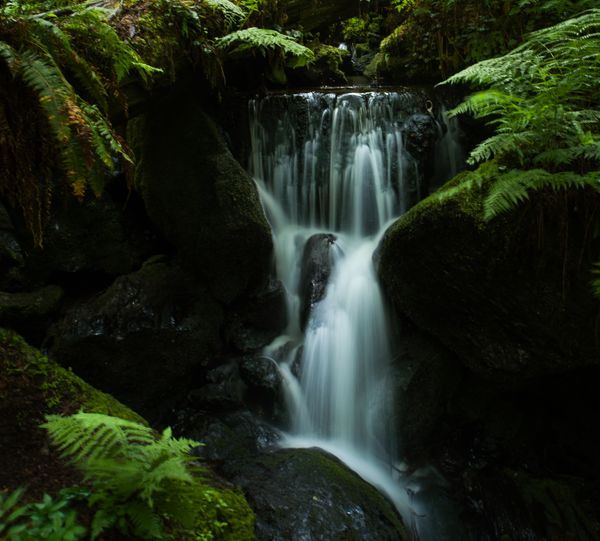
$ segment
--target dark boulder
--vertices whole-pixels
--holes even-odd
[[[312,309],[325,295],[327,285],[332,269],[333,263],[332,250],[335,244],[336,239],[335,235],[329,234],[316,234],[309,238],[305,245],[302,257],[300,283],[299,291],[301,300],[300,313],[302,328],[306,325]]]
[[[462,376],[463,369],[453,355],[434,338],[425,334],[408,321],[403,321],[394,363],[394,381],[396,409],[395,423],[398,436],[398,449],[401,455],[407,457],[416,457],[439,433],[440,422],[447,414]]]
[[[418,164],[420,173],[424,179],[428,179],[432,175],[434,162],[433,155],[436,143],[440,136],[440,132],[439,127],[433,115],[418,113],[409,117],[405,123],[403,129],[405,145],[408,152],[414,157]],[[421,193],[427,193],[427,186],[423,185],[421,188]]]
[[[179,410],[178,415],[179,420],[175,422],[174,428],[176,432],[199,441],[205,444],[194,450],[194,454],[220,467],[224,462],[229,461],[247,460],[247,456],[254,456],[260,453],[277,449],[281,439],[281,433],[275,428],[258,418],[248,411],[240,410],[219,415],[208,415],[204,412],[192,409]]]
[[[238,365],[234,360],[219,366],[207,372],[206,377],[207,383],[198,389],[193,389],[188,395],[188,400],[191,405],[204,410],[221,412],[238,409],[243,406],[243,398],[245,387],[240,375]]]
[[[31,292],[20,292],[16,293],[0,292],[0,325],[19,330],[29,339],[37,341],[43,336],[51,321],[51,317],[57,312],[64,295],[64,290],[60,286],[50,285]]]
[[[242,353],[255,352],[266,346],[282,333],[287,324],[286,292],[282,284],[279,280],[270,279],[266,286],[238,302],[231,308],[226,325],[225,335],[229,346]]]
[[[271,231],[263,212],[254,182],[230,153],[216,125],[203,110],[201,99],[194,89],[175,88],[152,105],[145,114],[129,122],[129,137],[137,158],[135,181],[142,194],[148,214],[167,240],[175,246],[178,256],[196,275],[204,280],[213,296],[219,300],[228,303],[266,283],[271,263],[272,243]]]
[[[87,201],[83,203],[72,201],[65,205],[54,209],[50,221],[45,227],[43,247],[34,248],[27,256],[26,265],[28,275],[34,280],[45,280],[59,273],[71,274],[75,273],[102,274],[114,276],[130,272],[143,261],[143,242],[131,239],[123,223],[123,214],[107,194],[100,198]]]
[[[408,539],[399,515],[392,504],[380,493],[334,457],[316,449],[285,449],[273,452],[261,454],[226,462],[220,470],[224,476],[237,485],[241,486],[256,516],[256,533],[258,541],[302,541],[306,540],[339,541],[379,541]]]
[[[597,339],[598,303],[592,296],[589,284],[591,263],[596,256],[597,248],[586,233],[595,208],[597,196],[575,195],[568,197],[549,194],[539,196],[532,205],[489,222],[482,221],[482,189],[463,184],[461,189],[434,194],[400,218],[385,234],[378,251],[378,270],[384,289],[399,312],[436,337],[466,365],[476,373],[498,381],[514,381],[600,363],[600,350]],[[569,227],[563,229],[557,215],[569,221]],[[545,225],[542,237],[538,236],[540,219]]]
[[[204,370],[210,360],[221,351],[220,329],[223,322],[223,313],[219,304],[182,269],[160,261],[149,261],[137,272],[119,277],[107,290],[86,301],[81,301],[69,309],[63,319],[51,331],[48,345],[53,357],[101,389],[112,394],[151,418],[183,393],[193,388],[195,372],[200,369]]]

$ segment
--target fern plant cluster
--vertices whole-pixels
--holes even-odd
[[[600,74],[600,9],[593,9],[551,27],[532,33],[524,43],[504,56],[480,62],[450,77],[447,83],[463,83],[486,88],[470,96],[450,114],[470,113],[478,118],[486,118],[496,131],[471,152],[470,163],[496,164],[496,173],[491,183],[485,187],[484,218],[490,220],[528,200],[531,193],[542,190],[583,190],[597,198],[600,191]],[[596,294],[600,296],[600,279],[596,278],[593,283]]]
[[[244,499],[240,494],[232,494],[226,502],[224,490],[217,490],[202,480],[203,469],[193,462],[189,450],[201,444],[189,439],[172,437],[171,431],[167,428],[158,438],[151,428],[134,422],[99,414],[81,412],[69,417],[49,415],[44,426],[63,457],[68,460],[84,474],[84,480],[92,484],[88,503],[94,514],[90,529],[91,540],[96,539],[102,532],[112,529],[144,539],[162,539],[167,538],[216,540],[225,539],[249,540],[253,538],[253,517],[246,505],[244,517],[233,516],[239,510],[228,505]]]
[[[53,2],[31,4],[13,0],[0,9],[0,75],[6,84],[2,87],[0,111],[0,194],[22,211],[36,244],[41,244],[44,219],[49,211],[54,185],[53,177],[60,171],[73,195],[81,200],[89,190],[97,195],[101,194],[108,171],[115,170],[115,159],[131,163],[133,157],[106,117],[110,103],[119,97],[118,84],[132,69],[144,77],[152,70],[127,43],[120,39],[109,23],[111,12],[106,9],[81,5],[70,8],[66,17],[58,17],[54,11],[38,12],[57,5]],[[31,149],[38,145],[48,145],[50,151],[41,155],[42,161],[31,163]],[[35,131],[23,125],[20,115],[30,109],[28,121],[36,125]],[[23,88],[27,89],[23,101],[19,90]],[[39,132],[40,138],[32,137],[32,131]],[[19,110],[9,110],[16,104]]]
[[[11,0],[0,6],[0,178],[0,196],[21,211],[35,244],[42,246],[44,225],[47,221],[55,192],[69,192],[79,200],[90,194],[99,196],[114,171],[123,170],[133,163],[134,158],[112,123],[115,111],[127,112],[127,98],[123,88],[131,79],[146,84],[160,74],[173,79],[182,64],[198,66],[213,88],[224,83],[223,64],[227,57],[243,55],[267,56],[274,66],[275,79],[284,80],[284,67],[297,67],[312,59],[312,53],[293,39],[270,29],[251,28],[243,30],[252,12],[245,9],[248,2],[237,3],[228,0],[125,0],[118,2],[47,0]]]

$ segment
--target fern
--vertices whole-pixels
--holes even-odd
[[[91,506],[97,508],[92,524],[92,540],[108,528],[117,527],[125,532],[129,531],[146,539],[163,537],[162,514],[188,527],[193,527],[197,514],[195,503],[198,499],[199,487],[190,470],[188,451],[199,443],[189,439],[175,439],[167,428],[158,439],[150,428],[133,422],[98,414],[80,412],[70,417],[48,416],[44,426],[63,457],[69,460],[83,472],[86,479],[93,484],[94,491],[89,500]]]
[[[126,101],[119,88],[119,83],[133,71],[143,80],[158,70],[144,63],[132,46],[121,39],[109,23],[111,11],[89,4],[73,5],[55,0],[46,2],[11,2],[0,9],[0,71],[9,73],[8,86],[2,96],[5,101],[17,101],[9,95],[25,84],[35,101],[29,105],[37,112],[37,127],[27,131],[37,135],[38,140],[23,141],[18,139],[24,130],[18,115],[2,115],[2,143],[0,147],[0,194],[21,210],[36,244],[41,246],[43,241],[43,225],[49,214],[57,167],[62,170],[64,180],[75,197],[83,199],[89,191],[97,196],[102,193],[106,179],[119,163],[132,163],[133,156],[115,132],[107,116],[107,111],[117,103],[124,105]],[[42,152],[44,160],[32,161],[30,146],[52,146],[55,151]],[[65,8],[60,11],[39,13],[44,9],[58,8]],[[43,138],[48,133],[53,141]]]
[[[217,47],[228,50],[229,54],[233,56],[245,56],[249,53],[257,52],[264,56],[269,52],[273,52],[281,54],[287,58],[289,67],[300,67],[305,65],[313,60],[314,56],[313,52],[290,37],[271,29],[263,29],[254,27],[237,31],[222,37],[217,40]]]
[[[577,17],[531,34],[526,42],[508,54],[478,63],[449,78],[445,83],[468,83],[489,88],[473,95],[452,111],[454,115],[468,112],[477,117],[488,117],[498,133],[474,150],[471,156],[471,163],[484,161],[493,157],[510,164],[516,159],[521,167],[542,166],[551,171],[575,164],[583,172],[600,165],[600,111],[589,106],[600,102],[600,88],[596,83],[600,76],[600,9],[592,9]]]
[[[484,219],[490,220],[502,213],[507,212],[530,198],[530,192],[549,188],[555,191],[573,189],[581,189],[588,186],[598,190],[600,186],[600,172],[590,173],[583,176],[568,172],[556,173],[552,174],[542,169],[533,169],[529,170],[512,170],[501,175],[497,179],[492,185],[484,202]]]

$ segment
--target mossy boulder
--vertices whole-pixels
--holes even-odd
[[[377,541],[409,539],[399,515],[390,501],[334,457],[316,449],[283,449],[275,452],[241,458],[226,463],[222,471],[228,479],[242,487],[256,516],[256,538],[260,541],[298,541],[307,539],[329,541]]]
[[[71,372],[45,356],[29,345],[18,335],[10,330],[0,329],[0,442],[0,463],[0,487],[13,488],[26,483],[31,494],[79,481],[77,475],[53,454],[49,454],[45,432],[39,427],[46,414],[71,414],[81,410],[106,414],[144,423],[141,417],[112,397],[92,387]]]
[[[464,173],[444,190],[429,197],[404,215],[387,230],[379,248],[378,270],[384,289],[399,312],[438,339],[475,373],[499,381],[517,381],[536,376],[600,364],[600,351],[596,337],[599,306],[590,289],[590,269],[599,249],[589,235],[589,226],[598,208],[597,196],[586,194],[545,193],[535,197],[530,204],[488,222],[483,221],[482,203],[485,191],[477,182],[468,182],[474,173]],[[494,170],[476,173],[493,176]]]
[[[270,269],[272,249],[271,231],[262,209],[254,182],[230,153],[218,128],[203,109],[201,101],[194,91],[177,87],[150,106],[145,114],[130,123],[130,141],[136,152],[137,164],[135,175],[136,184],[142,194],[149,217],[176,249],[180,259],[207,283],[212,294],[221,301],[228,303],[265,282]]]
[[[68,310],[64,318],[50,330],[48,343],[52,356],[65,366],[72,367],[77,373],[96,386],[113,394],[145,415],[153,417],[165,409],[192,385],[193,375],[206,367],[209,361],[221,351],[220,331],[224,316],[221,306],[185,270],[159,259],[147,261],[139,271],[119,277],[109,288],[91,299],[79,301]]]

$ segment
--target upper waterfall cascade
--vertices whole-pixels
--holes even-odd
[[[292,420],[289,444],[299,446],[319,446],[339,456],[366,479],[384,490],[401,510],[406,504],[405,497],[394,481],[395,441],[392,359],[393,346],[388,314],[373,268],[372,255],[387,224],[422,197],[423,165],[406,150],[406,121],[416,115],[427,116],[426,97],[421,91],[334,94],[310,93],[269,96],[249,103],[251,139],[250,172],[257,182],[263,203],[274,232],[277,272],[288,293],[289,325],[286,334],[269,347],[268,355],[277,358],[285,381]],[[312,305],[306,321],[302,321],[303,294],[301,280],[308,239],[320,233],[330,234],[322,244],[327,265],[325,292]],[[435,121],[440,133],[435,151],[453,152],[444,139],[450,137],[439,119]],[[318,278],[308,276],[312,286]]]

